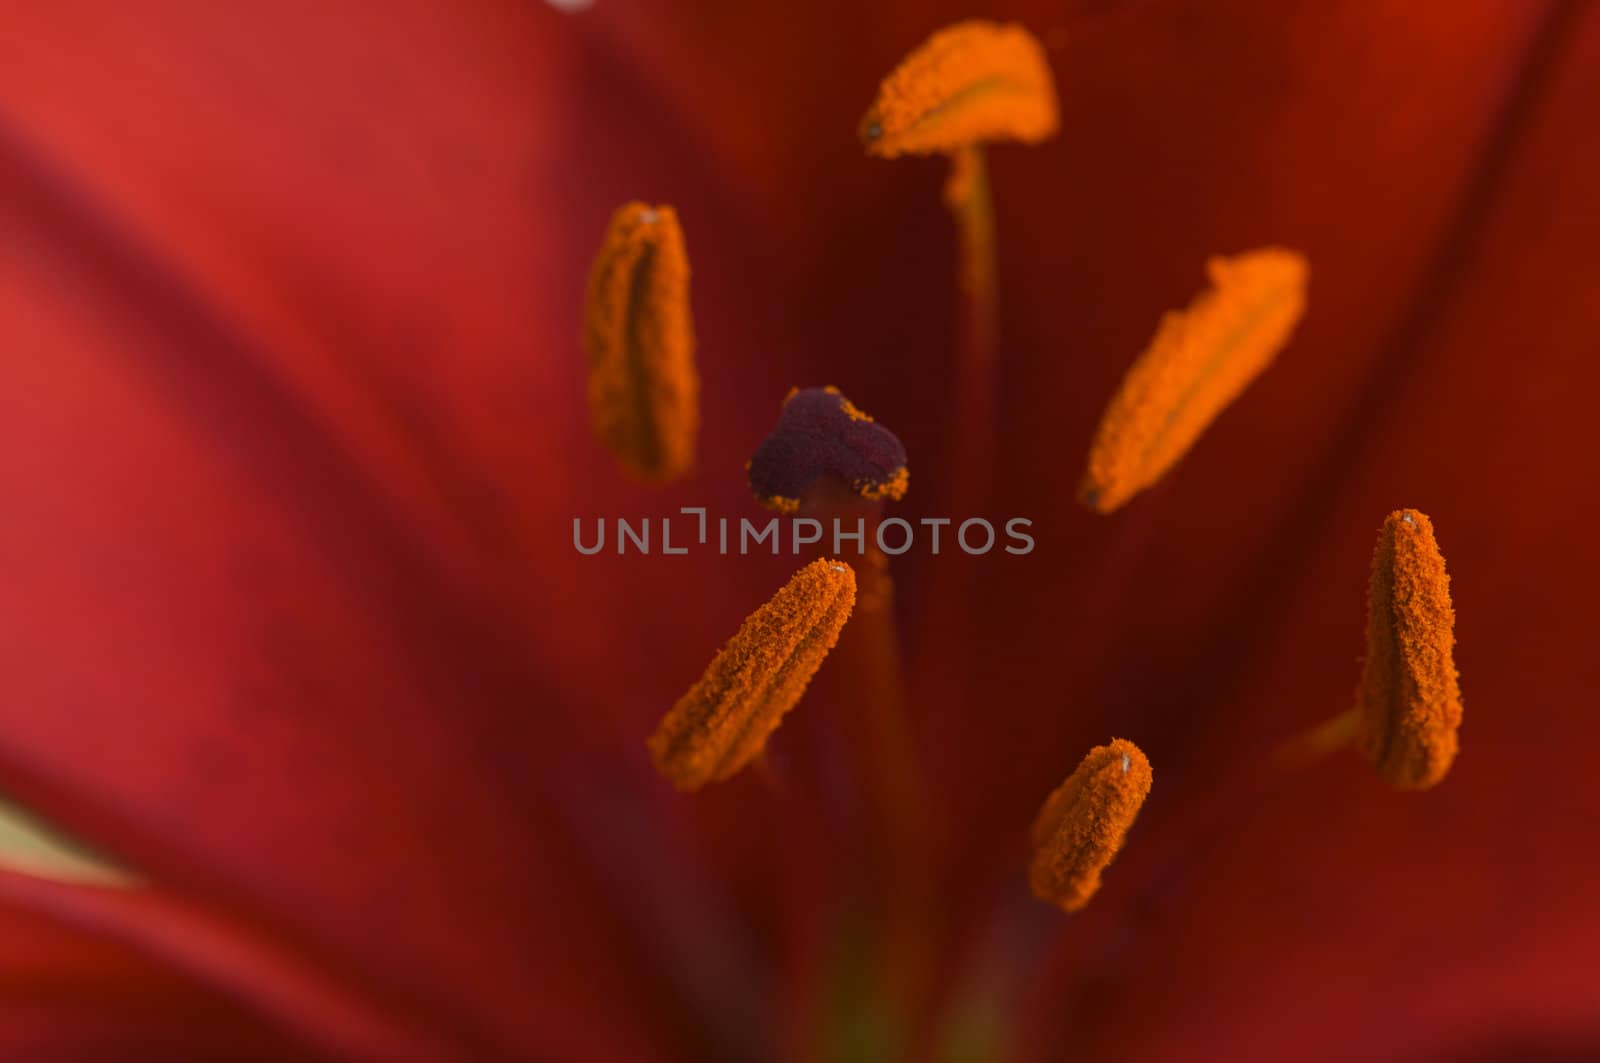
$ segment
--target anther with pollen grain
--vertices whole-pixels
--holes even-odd
[[[1400,510],[1386,517],[1374,553],[1368,599],[1366,656],[1357,697],[1362,748],[1386,782],[1399,789],[1418,790],[1433,787],[1446,775],[1458,752],[1458,733],[1463,713],[1457,670],[1454,663],[1454,614],[1445,565],[1429,518],[1416,510]]]
[[[593,431],[628,476],[644,482],[665,482],[686,474],[693,465],[699,422],[699,381],[694,360],[694,335],[689,303],[689,267],[680,226],[673,208],[632,202],[615,211],[591,272],[587,294],[584,337],[589,367],[589,402]]]
[[[1269,365],[1286,342],[1305,309],[1308,265],[1298,252],[1269,247],[1227,258],[1215,257],[1207,264],[1212,287],[1195,298],[1187,309],[1166,314],[1148,348],[1133,365],[1105,411],[1092,446],[1078,495],[1082,504],[1107,514],[1158,480],[1181,459],[1213,420]]]
[[[647,743],[658,770],[679,788],[687,791],[732,776],[759,754],[785,714],[797,703],[836,641],[855,604],[855,571],[841,562],[819,559],[799,570],[773,598],[752,614],[710,663],[702,677],[676,702]]]
[[[1291,768],[1353,745],[1359,746],[1384,780],[1399,790],[1424,790],[1436,785],[1446,775],[1458,752],[1458,732],[1463,713],[1454,659],[1454,616],[1448,578],[1429,518],[1414,509],[1391,512],[1380,530],[1372,562],[1367,599],[1366,652],[1354,706],[1287,741],[1276,751],[1275,763]]]
[[[882,157],[950,152],[967,145],[1002,139],[1034,144],[1055,134],[1058,125],[1057,102],[1053,78],[1040,43],[1021,25],[971,20],[952,25],[932,35],[908,55],[882,83],[877,97],[860,124],[860,136],[871,154]]]
[[[1047,798],[1032,827],[1033,856],[1029,876],[1033,896],[1071,912],[1084,907],[1099,888],[1102,874],[1119,851],[1151,787],[1153,777],[1148,760],[1133,742],[1115,738],[1110,744],[1093,748],[1066,781]]]

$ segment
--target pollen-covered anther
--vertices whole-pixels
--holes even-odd
[[[1458,730],[1464,715],[1454,659],[1454,615],[1446,570],[1429,518],[1415,509],[1391,512],[1382,525],[1374,555],[1368,597],[1367,650],[1357,699],[1363,749],[1383,779],[1400,790],[1423,790],[1437,784],[1447,773],[1458,752]]]
[[[968,20],[936,32],[901,62],[882,83],[875,101],[862,120],[859,133],[869,153],[879,157],[950,152],[967,145],[1000,139],[1036,143],[1053,135],[1058,127],[1057,99],[1053,78],[1041,44],[1021,25]]]
[[[673,208],[632,202],[615,211],[588,281],[584,338],[589,367],[589,403],[593,430],[627,475],[645,482],[661,483],[685,475],[693,465],[699,422],[699,382],[694,360],[694,337],[689,300],[689,267],[681,229]]]
[[[709,782],[730,778],[760,752],[784,715],[796,704],[836,641],[855,603],[856,581],[851,566],[836,560],[820,559],[799,570],[773,598],[751,615],[712,661],[701,678],[675,703],[647,743],[658,770],[681,790],[695,790]]]
[[[1152,785],[1152,771],[1146,756],[1130,741],[1115,738],[1110,744],[1093,748],[1064,783],[1048,796],[1032,827],[1033,856],[1030,871],[1030,886],[1035,897],[1069,912],[1083,908],[1099,888],[1102,874],[1120,849]]]
[[[1181,459],[1211,422],[1269,365],[1286,342],[1304,312],[1309,267],[1302,254],[1281,248],[1265,248],[1230,257],[1214,257],[1207,265],[1212,287],[1198,296],[1186,310],[1166,313],[1149,347],[1131,367],[1101,419],[1079,490],[1080,501],[1096,511],[1109,513],[1152,484]]]
[[[792,390],[785,399],[778,423],[753,454],[746,468],[752,492],[764,506],[782,512],[794,512],[817,481],[830,477],[864,499],[901,499],[909,486],[906,449],[892,431],[880,425],[832,386]]]

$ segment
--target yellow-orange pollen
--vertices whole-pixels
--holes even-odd
[[[712,661],[701,678],[675,704],[647,742],[658,770],[682,790],[695,790],[709,782],[729,778],[760,753],[785,714],[796,704],[836,641],[855,603],[856,580],[853,570],[845,563],[821,558],[800,569],[772,599],[751,615]]]
[[[692,468],[699,425],[699,381],[694,360],[694,336],[689,301],[689,267],[681,229],[673,208],[632,202],[615,211],[591,272],[587,294],[584,336],[589,365],[589,401],[593,430],[628,475],[645,482],[664,482],[683,476]]]
[[[1419,790],[1435,786],[1448,771],[1458,752],[1458,732],[1463,712],[1457,672],[1453,661],[1454,617],[1447,574],[1430,519],[1417,510],[1402,510],[1389,514],[1381,528],[1373,559],[1368,601],[1367,650],[1357,700],[1363,749],[1383,778],[1396,789]]]
[[[1107,514],[1156,481],[1185,454],[1214,419],[1273,361],[1303,314],[1309,269],[1303,255],[1280,248],[1267,248],[1229,257],[1215,257],[1207,265],[1213,288],[1198,295],[1186,311],[1166,313],[1149,347],[1130,369],[1102,417],[1079,491],[1080,500],[1094,510]]]
[[[882,157],[950,152],[965,145],[994,140],[1014,140],[1033,144],[1054,135],[1058,124],[1057,101],[1053,78],[1039,42],[1022,26],[971,19],[940,30],[918,47],[883,81],[875,101],[862,120],[859,133],[869,153]]]
[[[1100,887],[1102,873],[1119,851],[1151,787],[1153,776],[1147,757],[1132,742],[1115,738],[1110,744],[1091,749],[1068,779],[1047,798],[1032,827],[1033,855],[1029,878],[1034,897],[1070,912],[1083,908]]]

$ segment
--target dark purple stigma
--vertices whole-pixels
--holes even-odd
[[[851,404],[836,388],[815,387],[795,390],[785,401],[778,423],[753,454],[747,470],[752,491],[767,507],[791,511],[821,477],[830,477],[845,484],[857,494],[867,498],[902,498],[908,482],[906,449],[897,437]]]

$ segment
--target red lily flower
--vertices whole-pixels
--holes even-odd
[[[879,78],[928,32],[968,12],[948,4],[661,5],[605,0],[580,13],[514,3],[231,4],[65,0],[0,17],[0,335],[4,341],[0,793],[137,872],[137,886],[72,883],[0,869],[0,1043],[9,1058],[802,1059],[872,1047],[996,1058],[1523,1058],[1600,1053],[1595,779],[1576,758],[1598,734],[1579,697],[1597,576],[1586,541],[1600,508],[1587,429],[1595,338],[1600,10],[1581,4],[1012,3],[989,14],[1027,23],[1046,43],[1062,106],[1055,140],[992,152],[1001,279],[998,428],[990,509],[1031,518],[1038,548],[1025,558],[911,554],[894,562],[910,697],[905,746],[928,790],[890,829],[925,831],[930,864],[915,921],[919,992],[886,997],[898,879],[871,811],[882,749],[860,740],[851,670],[832,660],[771,742],[777,788],[750,774],[683,796],[654,774],[644,741],[723,638],[797,566],[794,558],[575,554],[573,517],[757,513],[741,473],[791,386],[835,384],[898,434],[910,457],[907,516],[933,515],[940,477],[965,445],[940,418],[957,365],[955,249],[934,163],[866,159],[855,130]],[[1073,500],[1099,412],[1160,313],[1192,295],[1206,255],[1270,243],[1301,249],[1314,268],[1309,312],[1290,347],[1162,482],[1107,518]],[[589,434],[578,332],[586,269],[612,208],[635,197],[677,206],[692,257],[703,423],[694,475],[665,489],[632,485]],[[1400,795],[1350,755],[1251,784],[1278,743],[1349,707],[1359,674],[1366,568],[1383,514],[1413,504],[1433,516],[1449,561],[1467,713],[1460,758],[1437,790]],[[1026,844],[1033,813],[1089,747],[1134,737],[1155,767],[1149,802],[1093,904],[1069,918],[1028,898]],[[946,626],[918,626],[953,572],[982,588]]]

